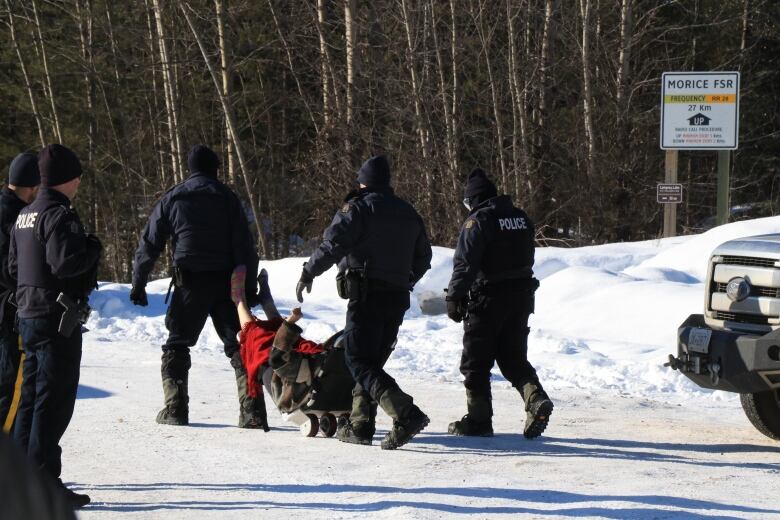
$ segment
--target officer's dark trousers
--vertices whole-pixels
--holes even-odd
[[[460,369],[465,378],[464,385],[468,390],[485,395],[490,393],[490,375],[492,367],[496,362],[504,377],[519,390],[525,383],[538,381],[536,372],[527,359],[528,318],[533,309],[533,296],[528,290],[502,289],[493,288],[490,294],[483,294],[476,297],[469,303],[469,314],[464,326],[463,350]]]
[[[236,335],[240,330],[240,324],[236,308],[230,298],[230,272],[223,273],[189,273],[183,286],[174,288],[170,304],[164,321],[170,334],[163,348],[163,376],[167,371],[172,378],[180,377],[182,371],[186,372],[190,366],[190,347],[195,345],[206,322],[207,318],[211,317],[215,330],[223,343],[226,356],[230,358],[240,349]]]
[[[365,389],[375,401],[385,389],[396,386],[395,380],[382,369],[394,346],[399,328],[403,321],[405,312],[409,307],[409,292],[404,290],[375,290],[368,293],[365,301],[349,300],[344,335],[344,343],[346,363],[355,381]]]
[[[4,323],[0,325],[0,429],[3,427],[12,408],[16,384],[19,373],[19,367],[21,359],[21,351],[19,347],[19,336],[9,324]]]
[[[14,429],[14,439],[27,453],[29,458],[55,479],[59,478],[61,471],[61,450],[59,443],[70,422],[75,404],[80,373],[80,364],[82,352],[82,337],[80,329],[74,330],[70,338],[66,338],[57,331],[58,320],[51,318],[37,319],[20,319],[19,326],[26,356],[23,366],[23,380],[21,401]]]

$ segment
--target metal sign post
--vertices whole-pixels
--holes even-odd
[[[738,148],[739,98],[740,72],[667,72],[662,75],[661,126],[661,149],[666,150],[666,183],[671,182],[670,177],[676,180],[677,168],[677,150],[718,150],[717,203],[717,225],[729,222],[729,178],[731,150]],[[676,218],[676,210],[667,209],[672,204],[665,202],[664,236],[675,236],[668,234],[676,224],[669,224],[666,218]],[[669,153],[674,151],[674,157]]]
[[[717,215],[716,219],[717,225],[722,225],[727,223],[730,215],[730,204],[729,200],[730,188],[730,162],[731,150],[718,150],[718,158],[717,199]]]
[[[657,201],[664,204],[664,238],[668,238],[676,236],[677,218],[677,207],[676,203],[664,201],[660,195],[661,190],[660,185],[657,197]],[[678,154],[677,150],[666,150],[665,165],[665,181],[666,185],[677,185],[678,158]]]

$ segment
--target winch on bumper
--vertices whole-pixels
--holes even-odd
[[[670,355],[668,366],[680,371],[698,385],[706,388],[741,393],[756,393],[780,388],[780,329],[761,335],[752,335],[734,331],[713,329],[707,326],[703,315],[692,315],[678,328],[678,357]]]

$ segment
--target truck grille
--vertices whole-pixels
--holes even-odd
[[[739,314],[717,311],[714,314],[715,319],[740,323],[746,323],[760,325],[769,325],[769,319],[761,316],[753,316],[745,314]]]
[[[757,257],[748,257],[724,255],[719,263],[733,265],[740,265],[762,267],[775,267],[777,260]]]
[[[709,280],[707,291],[708,298],[707,309],[707,318],[712,320],[729,322],[727,328],[739,330],[742,323],[744,331],[757,327],[770,329],[778,324],[780,317],[780,265],[776,259],[759,257],[715,254],[712,259],[712,276]],[[735,278],[744,278],[750,282],[750,294],[739,301],[733,301],[727,295],[728,283]]]
[[[752,286],[750,296],[763,297],[780,298],[780,288],[772,288],[764,287]],[[725,293],[727,290],[727,283],[715,283],[716,292],[720,292]]]

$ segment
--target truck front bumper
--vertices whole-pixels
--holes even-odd
[[[780,388],[780,329],[768,333],[762,336],[746,334],[732,331],[711,329],[705,323],[703,315],[692,315],[678,328],[678,357],[670,356],[669,366],[678,370],[701,387],[739,393],[755,393]]]

